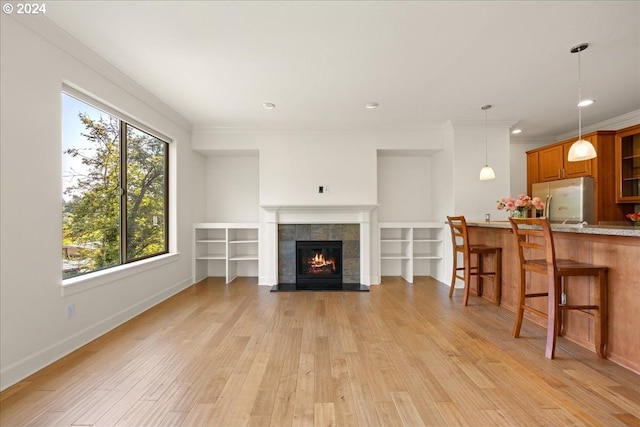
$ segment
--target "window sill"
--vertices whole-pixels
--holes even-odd
[[[152,269],[177,261],[179,257],[179,253],[170,253],[128,264],[119,266],[73,278],[63,280],[61,287],[61,296],[67,296],[79,293],[90,289],[108,284],[140,273]]]

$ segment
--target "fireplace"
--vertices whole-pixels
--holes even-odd
[[[296,241],[296,285],[329,285],[333,284],[340,285],[343,283],[343,268],[342,241]]]
[[[348,223],[335,223],[321,224],[277,224],[277,241],[278,245],[277,262],[278,283],[272,287],[271,292],[314,291],[349,291],[368,292],[368,286],[361,284],[361,258],[360,254],[361,244],[360,224]],[[298,260],[306,258],[306,262]]]

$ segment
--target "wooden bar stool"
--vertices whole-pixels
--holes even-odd
[[[562,335],[564,325],[563,312],[570,310],[585,315],[593,319],[595,348],[597,355],[601,358],[606,358],[606,351],[608,327],[607,314],[607,277],[608,267],[589,264],[563,259],[556,259],[552,231],[547,218],[530,218],[526,219],[510,218],[511,225],[516,239],[519,256],[519,299],[513,333],[514,338],[519,337],[525,309],[547,319],[547,334],[545,358],[554,359],[556,336]],[[561,296],[565,285],[563,278],[585,276],[592,277],[597,288],[594,292],[594,304],[562,304]],[[548,292],[526,292],[526,271],[546,275]],[[526,304],[526,299],[548,297],[547,314]],[[542,258],[534,257],[536,253],[544,252]]]
[[[453,259],[452,276],[449,294],[449,298],[452,298],[457,278],[464,282],[464,295],[463,302],[465,306],[468,304],[470,281],[471,276],[477,276],[477,286],[476,291],[478,296],[482,296],[483,292],[483,281],[488,279],[493,281],[494,285],[494,291],[493,300],[496,305],[500,305],[501,293],[502,248],[478,244],[470,244],[469,241],[466,221],[464,216],[446,216],[451,230],[453,253]],[[493,271],[484,271],[484,255],[494,255]],[[457,261],[459,253],[463,255],[463,267],[458,267]],[[476,255],[476,266],[472,265],[472,255]],[[462,276],[457,273],[460,271],[464,271]]]

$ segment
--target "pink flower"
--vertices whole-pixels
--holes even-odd
[[[540,210],[544,209],[545,205],[539,197],[535,197],[532,199],[532,203],[534,207],[536,210]]]
[[[626,217],[630,220],[634,222],[640,222],[640,212],[635,212],[637,213],[631,213],[626,215]]]
[[[516,210],[523,212],[530,209],[535,209],[540,210],[544,209],[545,204],[539,197],[531,198],[530,196],[523,194],[519,194],[517,198],[504,197],[497,201],[497,206],[496,206],[498,210],[506,210],[511,212]]]

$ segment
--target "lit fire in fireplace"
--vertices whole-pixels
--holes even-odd
[[[334,272],[336,271],[335,259],[326,259],[322,253],[317,253],[309,260],[310,268],[310,273],[315,274],[324,274]]]

